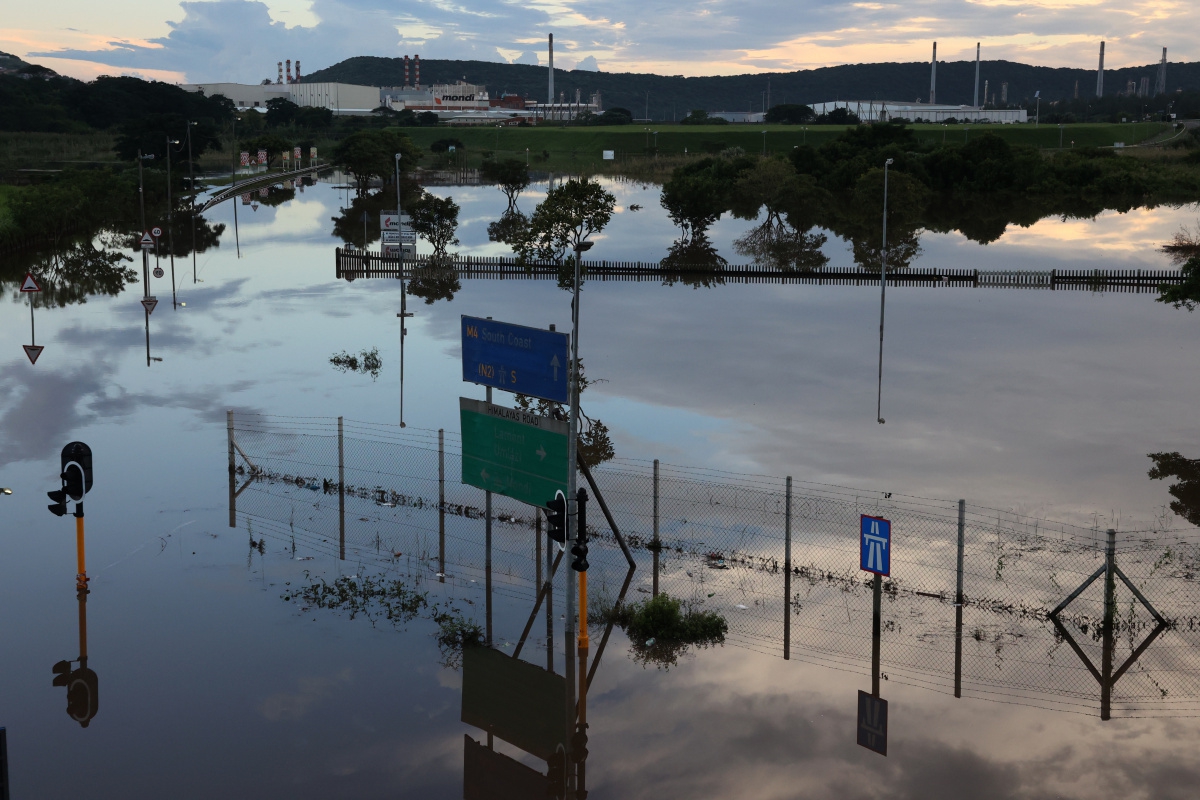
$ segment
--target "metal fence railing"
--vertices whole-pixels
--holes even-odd
[[[1097,580],[1052,621],[1050,613],[1106,561],[1106,532],[966,504],[620,459],[593,468],[592,474],[637,564],[633,590],[647,597],[657,589],[723,615],[729,624],[728,644],[868,674],[872,647],[872,588],[857,564],[860,514],[890,518],[894,543],[890,577],[883,582],[881,668],[885,678],[944,691],[1095,714],[1102,689],[1082,655],[1097,666],[1107,658],[1115,668],[1132,659],[1110,688],[1113,716],[1183,716],[1200,713],[1200,532],[1191,528],[1119,532],[1113,562],[1166,622],[1159,632],[1157,619],[1120,580],[1105,603],[1105,581]],[[457,434],[348,421],[240,415],[230,417],[231,525],[241,518],[253,531],[348,559],[404,559],[436,580],[466,584],[484,575],[484,492],[461,482],[461,450]],[[538,574],[535,509],[501,496],[493,496],[492,584],[494,592],[533,601]],[[589,586],[600,593],[620,585],[628,566],[601,514],[590,514]],[[961,620],[956,603],[961,575]]]

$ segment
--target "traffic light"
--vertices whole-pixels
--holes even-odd
[[[71,662],[63,660],[55,664],[51,669],[55,676],[51,685],[58,687],[67,687],[67,714],[86,728],[98,711],[98,676],[93,670],[81,665],[79,669],[71,670]]]
[[[559,490],[553,499],[547,502],[547,509],[548,537],[561,544],[565,543],[567,527],[566,523],[567,511],[565,494]]]
[[[588,498],[586,489],[580,488],[577,493],[577,525],[576,538],[571,549],[572,554],[575,558],[570,566],[578,572],[584,572],[588,569],[587,552],[586,506]]]
[[[555,800],[565,798],[567,789],[566,754],[564,750],[560,744],[558,751],[553,754],[548,761],[547,786],[547,797]]]
[[[588,738],[586,731],[587,723],[581,723],[575,732],[572,736],[572,741],[571,756],[572,760],[578,763],[586,760],[588,756],[587,744]]]
[[[81,501],[86,493],[92,488],[93,481],[92,460],[92,454],[89,446],[81,442],[71,442],[63,448],[60,456],[62,477],[67,495],[76,501]]]
[[[54,491],[46,493],[55,503],[48,505],[48,509],[54,514],[61,517],[67,513],[67,493],[65,489]]]

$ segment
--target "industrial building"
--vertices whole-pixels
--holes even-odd
[[[187,91],[201,92],[207,95],[223,95],[231,100],[238,109],[258,108],[266,111],[267,101],[278,98],[287,99],[299,106],[327,108],[337,115],[367,115],[379,106],[379,88],[337,83],[311,83],[269,84],[256,85],[218,82],[201,84],[182,84],[181,88]]]
[[[938,123],[953,119],[959,122],[990,123],[1023,123],[1029,121],[1026,109],[986,109],[972,106],[909,102],[883,101],[830,101],[811,105],[817,115],[826,114],[838,108],[844,108],[855,114],[863,123],[894,120]]]

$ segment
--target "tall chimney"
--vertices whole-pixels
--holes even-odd
[[[980,108],[979,97],[980,64],[980,43],[977,42],[976,62],[974,92],[974,108]]]
[[[300,84],[301,78],[301,74],[300,61],[296,59],[295,66],[295,82]]]
[[[549,33],[549,75],[548,92],[549,102],[552,106],[555,100],[554,89],[554,72],[553,49],[553,34]]]
[[[936,53],[937,45],[936,40],[933,44],[933,54],[931,72],[931,81],[930,96],[929,100],[930,104],[936,104],[936,79],[937,57]]]
[[[283,84],[283,63],[281,60],[278,64],[278,71],[277,84],[279,85]]]
[[[984,87],[983,102],[986,106],[988,99],[987,101],[989,89],[989,81],[985,79],[984,83]]]
[[[1100,45],[1098,73],[1097,77],[1096,94],[1097,97],[1102,97],[1104,92],[1104,60],[1105,44],[1102,40]]]
[[[286,62],[286,71],[287,83],[290,84],[293,82],[292,77],[291,61],[289,58]]]
[[[404,80],[403,84],[407,88],[410,84],[410,60],[408,55],[404,55]]]
[[[419,89],[421,84],[420,75],[420,67],[419,54],[414,55],[415,79],[415,86]]]
[[[1155,96],[1166,93],[1166,77],[1167,55],[1167,48],[1163,47],[1162,57],[1156,79],[1155,90]]]

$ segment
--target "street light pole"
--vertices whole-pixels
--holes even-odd
[[[888,169],[894,160],[890,158],[885,161],[884,178],[884,202],[882,226],[883,235],[881,275],[881,302],[880,325],[879,363],[878,380],[877,409],[877,420],[879,424],[885,424],[881,414],[882,359],[883,355],[884,325],[886,282],[887,248],[887,206],[888,184]]]
[[[406,310],[406,285],[404,267],[404,252],[401,191],[401,173],[400,168],[402,153],[395,153],[395,160],[396,202],[397,206],[397,237],[399,245],[399,271],[401,283],[401,311],[397,316],[401,319],[400,332],[400,428],[406,427],[403,411],[404,389],[404,357],[406,329],[406,319],[412,315]]]
[[[169,255],[171,267],[173,308],[177,310],[176,283],[174,264],[173,225],[173,209],[171,167],[171,145],[180,143],[176,140],[171,140],[168,134],[166,142],[167,146],[166,156],[167,160],[167,190]]]
[[[139,147],[137,154],[139,185],[139,201],[141,228],[141,235],[139,235],[139,247],[141,247],[141,238],[147,233],[146,224],[144,194],[143,161],[144,157]],[[149,283],[148,256],[145,248],[142,246],[144,297],[149,297]]]
[[[195,202],[196,194],[194,176],[194,167],[192,155],[192,129],[197,123],[194,121],[189,121],[187,127],[188,158],[189,168],[189,187],[191,194],[191,236],[193,267],[193,279],[194,285],[197,281],[196,266],[196,243],[195,238],[196,234],[195,217]]]

